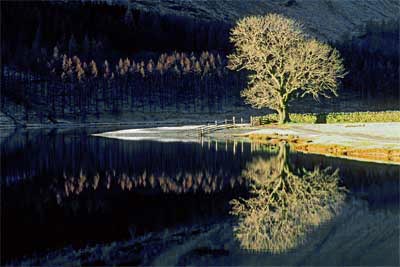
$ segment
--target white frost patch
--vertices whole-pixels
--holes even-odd
[[[299,135],[299,132],[288,129],[269,128],[263,129],[252,131],[246,134],[262,134],[271,135],[275,134],[284,135]]]
[[[165,142],[194,142],[199,141],[194,137],[198,137],[196,129],[204,125],[185,125],[187,126],[164,127],[146,128],[134,129],[130,129],[93,134],[93,136],[105,137],[110,138],[114,138],[124,140],[138,141],[143,140],[151,140]]]
[[[98,134],[94,134],[95,136],[114,135],[138,134],[159,133],[177,131],[181,131],[194,130],[204,125],[189,125],[187,126],[166,127],[145,128],[135,129],[129,129],[116,131],[106,132]]]
[[[391,123],[357,123],[335,124],[319,124],[307,125],[305,124],[300,126],[304,129],[316,130],[324,132],[333,132],[343,134],[360,134],[379,137],[386,138],[398,138],[400,142],[400,123],[393,122]]]
[[[184,139],[172,138],[161,138],[146,136],[148,137],[142,136],[135,137],[121,136],[107,136],[99,134],[95,135],[107,138],[113,138],[121,140],[136,141],[146,141],[146,140],[150,141],[169,142],[198,142],[198,140],[196,139],[182,138]]]

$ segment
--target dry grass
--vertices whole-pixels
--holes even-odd
[[[376,148],[364,149],[354,148],[346,146],[336,145],[330,145],[316,144],[311,143],[307,144],[293,144],[294,149],[298,151],[309,153],[320,154],[332,156],[338,156],[350,158],[388,162],[400,163],[400,150],[394,149]]]
[[[400,163],[400,149],[374,148],[357,148],[349,146],[330,144],[324,144],[312,143],[312,140],[300,138],[298,136],[290,135],[284,135],[274,134],[270,135],[266,134],[251,134],[246,136],[250,138],[250,139],[261,143],[272,144],[276,144],[282,142],[288,143],[294,150],[306,153],[320,154],[323,155],[340,157],[352,159],[376,161],[388,163]]]

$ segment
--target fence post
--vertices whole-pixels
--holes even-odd
[[[233,125],[235,125],[235,116],[232,117]]]
[[[250,118],[250,125],[253,126],[253,119],[251,115]]]
[[[240,122],[241,120],[241,124],[243,124],[243,119],[242,116]]]
[[[225,119],[225,126],[227,123],[227,119]]]
[[[217,123],[217,120],[215,120],[215,125],[219,125]]]

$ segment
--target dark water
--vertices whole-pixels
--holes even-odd
[[[304,245],[301,238],[313,242],[310,228],[325,224],[345,213],[341,207],[354,203],[363,203],[352,210],[345,208],[352,215],[355,210],[363,209],[363,216],[353,218],[353,224],[366,224],[382,213],[386,215],[377,219],[377,223],[385,221],[384,229],[389,230],[390,241],[386,235],[370,235],[360,236],[360,230],[349,228],[344,235],[352,240],[357,240],[353,246],[361,246],[351,257],[343,257],[345,265],[356,265],[360,263],[356,254],[365,249],[372,251],[382,245],[380,255],[368,257],[366,264],[382,263],[396,266],[399,262],[398,249],[399,219],[399,166],[365,163],[291,152],[279,146],[270,147],[238,141],[221,142],[207,141],[203,143],[166,143],[151,141],[126,141],[94,137],[89,134],[100,130],[43,130],[19,131],[2,138],[1,155],[1,257],[2,263],[20,259],[24,256],[41,255],[68,246],[73,250],[100,243],[104,244],[184,225],[209,224],[233,219],[236,223],[246,221],[250,215],[244,211],[232,216],[230,200],[242,197],[248,199],[255,195],[249,191],[264,177],[285,181],[284,185],[292,191],[289,200],[295,199],[304,204],[294,207],[283,200],[285,211],[291,219],[282,219],[294,224],[288,229],[298,229],[297,225],[305,224],[298,233],[284,235],[285,243],[278,247],[279,240],[266,241],[256,233],[246,234],[247,238],[251,238],[250,248],[243,237],[230,235],[239,250],[229,249],[228,256],[200,258],[197,264],[216,265],[280,265],[264,255],[284,255]],[[325,249],[334,258],[338,250],[327,246],[336,239],[335,234],[329,234],[311,254],[315,256]],[[318,199],[326,198],[325,202],[317,201],[309,204],[293,187],[298,186]],[[268,222],[267,235],[271,237],[277,222]],[[282,197],[271,191],[265,183],[260,190],[271,193],[274,199]],[[241,254],[240,250],[258,252],[248,258]],[[301,214],[311,209],[316,209],[306,216],[314,220],[309,222]],[[319,260],[317,265],[329,265],[332,261]],[[281,209],[275,205],[269,212],[276,213]],[[265,224],[265,217],[254,221]],[[372,227],[381,228],[374,222]],[[338,177],[333,173],[338,168]],[[255,247],[258,239],[260,245]]]

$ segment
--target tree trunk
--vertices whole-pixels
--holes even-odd
[[[283,124],[287,122],[289,122],[289,115],[287,111],[287,104],[285,103],[278,109],[279,119],[278,124]]]

